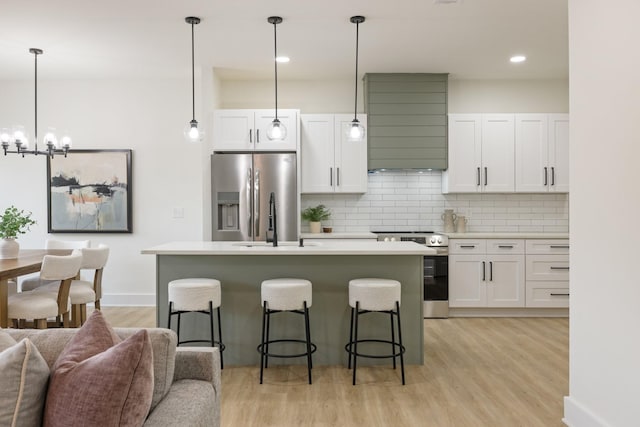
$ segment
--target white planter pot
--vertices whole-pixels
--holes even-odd
[[[19,249],[19,245],[16,240],[11,238],[5,239],[0,239],[0,259],[15,259],[18,257]]]
[[[309,224],[310,228],[310,232],[314,234],[321,233],[321,222],[316,222],[310,221]]]

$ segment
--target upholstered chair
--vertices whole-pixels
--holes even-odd
[[[90,240],[72,241],[49,239],[45,243],[45,249],[50,250],[72,250],[86,248],[90,247]],[[21,280],[21,291],[31,291],[44,284],[51,283],[51,281],[44,280],[40,277],[28,277]]]

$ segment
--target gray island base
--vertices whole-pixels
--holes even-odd
[[[423,320],[422,316],[423,280],[423,256],[430,254],[431,250],[412,242],[393,243],[373,242],[354,244],[337,243],[324,246],[298,248],[292,245],[275,248],[267,247],[239,247],[230,242],[182,242],[145,249],[142,254],[156,254],[156,270],[157,326],[167,327],[168,315],[167,286],[171,280],[190,277],[206,277],[220,279],[222,286],[222,304],[221,309],[223,341],[226,346],[224,354],[225,365],[259,365],[259,354],[256,349],[260,339],[262,310],[260,300],[260,288],[262,280],[286,277],[305,278],[313,283],[313,299],[310,311],[311,340],[318,346],[312,358],[316,366],[346,364],[347,354],[344,348],[349,336],[350,310],[348,303],[348,283],[351,278],[376,277],[399,280],[402,285],[401,315],[403,340],[406,348],[405,364],[423,364]],[[270,337],[304,339],[303,315],[285,313],[272,316]],[[371,313],[360,317],[360,338],[390,339],[390,318],[389,314]],[[208,316],[190,313],[182,316],[181,340],[207,338],[209,333]],[[389,345],[378,344],[369,346],[361,345],[359,351],[369,353],[390,353]],[[269,364],[307,363],[305,358],[285,359],[269,358]],[[359,359],[358,364],[391,364],[390,359]],[[302,347],[289,347],[285,344],[278,349],[278,353],[302,353]],[[176,317],[172,321],[175,330]]]

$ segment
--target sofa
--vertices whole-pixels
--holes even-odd
[[[217,347],[177,347],[177,337],[174,331],[161,328],[148,328],[147,331],[151,342],[153,358],[153,394],[150,411],[143,426],[220,426],[220,394],[221,390],[219,353]],[[17,342],[27,337],[36,347],[51,369],[65,346],[79,329],[53,329],[41,330],[19,329],[3,329]],[[140,328],[112,328],[123,341],[137,332]]]

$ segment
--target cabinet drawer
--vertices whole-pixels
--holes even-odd
[[[526,280],[557,281],[569,281],[569,255],[526,255]]]
[[[569,239],[550,239],[546,240],[542,239],[527,239],[526,242],[526,254],[569,254]]]
[[[482,239],[454,239],[449,241],[449,254],[485,254],[487,245],[486,240]]]
[[[565,281],[559,281],[555,282],[551,281],[546,281],[536,282],[526,281],[526,307],[545,307],[562,308],[569,307],[569,283]]]
[[[491,239],[487,241],[486,246],[486,250],[487,254],[525,254],[525,241],[521,239],[505,239],[503,240]]]

